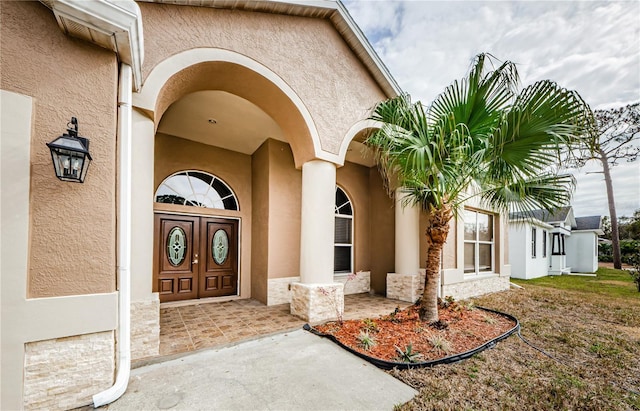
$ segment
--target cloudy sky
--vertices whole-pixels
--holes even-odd
[[[542,79],[552,79],[564,87],[577,90],[593,109],[607,109],[640,101],[640,1],[594,2],[590,1],[368,1],[344,1],[346,7],[404,91],[412,95],[413,99],[429,103],[449,84],[467,73],[474,56],[482,52],[490,53],[499,59],[516,61],[523,86]],[[578,184],[573,203],[576,216],[608,215],[605,187],[601,174],[587,174],[584,170],[576,174]],[[634,210],[640,208],[640,161],[618,166],[612,172],[618,215],[632,215]],[[586,171],[598,171],[597,164],[587,166]]]

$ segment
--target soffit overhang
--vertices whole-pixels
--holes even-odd
[[[136,92],[141,88],[142,74],[142,66],[144,54],[141,12],[134,0],[39,0],[45,5],[52,10],[60,28],[65,34],[85,40],[116,53],[120,62],[127,64],[132,67],[133,77],[133,88]]]
[[[401,89],[360,29],[340,1],[320,0],[281,1],[277,0],[138,0],[142,2],[229,9],[297,16],[315,18],[322,18],[330,20],[336,29],[341,35],[354,53],[364,65],[388,98],[394,97],[402,93]]]

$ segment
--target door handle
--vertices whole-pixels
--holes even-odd
[[[198,264],[198,255],[197,252],[194,256],[194,261],[193,259],[192,264]]]

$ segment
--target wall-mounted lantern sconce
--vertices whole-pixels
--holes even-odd
[[[78,136],[78,123],[76,118],[72,117],[70,123],[67,124],[67,132],[53,141],[46,144],[50,149],[55,172],[57,177],[63,181],[83,183],[87,173],[88,168],[92,158],[89,152],[89,139]]]

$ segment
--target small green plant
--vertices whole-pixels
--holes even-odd
[[[403,350],[396,346],[395,348],[398,353],[398,357],[400,361],[408,363],[414,363],[419,361],[424,356],[418,352],[413,350],[411,342],[407,347]]]
[[[596,354],[600,358],[609,357],[614,356],[620,353],[620,350],[614,346],[611,346],[605,343],[599,342],[594,342],[589,348],[589,352]]]
[[[370,335],[368,331],[361,331],[358,337],[357,336],[360,346],[362,346],[364,350],[369,351],[372,347],[376,345],[376,343],[375,338]]]
[[[371,332],[378,332],[379,330],[377,323],[373,320],[369,318],[365,318],[362,322],[364,327],[366,331]]]
[[[429,336],[428,338],[429,343],[434,347],[433,349],[438,352],[442,352],[446,354],[450,353],[452,350],[452,345],[447,339],[440,335],[436,334]]]
[[[475,365],[471,365],[468,369],[469,370],[468,374],[471,380],[472,379],[476,379],[478,375],[479,368]]]

